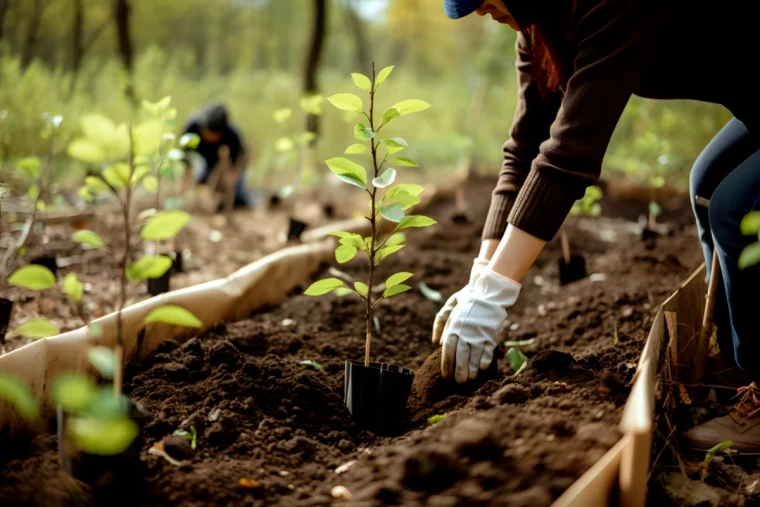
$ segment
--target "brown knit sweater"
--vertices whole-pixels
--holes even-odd
[[[752,130],[758,131],[760,116],[760,96],[751,77],[760,56],[760,39],[752,25],[758,18],[758,0],[723,0],[719,2],[704,0],[579,0],[571,47],[567,49],[573,63],[561,99],[555,107],[543,101],[534,78],[524,36],[518,34],[516,46],[519,97],[509,138],[503,146],[504,160],[483,233],[483,239],[501,238],[509,223],[543,240],[550,241],[563,223],[574,201],[583,196],[586,187],[598,179],[603,158],[613,131],[631,95],[664,99],[692,99],[723,104]],[[549,8],[553,0],[507,0],[507,5],[514,14],[529,5]]]

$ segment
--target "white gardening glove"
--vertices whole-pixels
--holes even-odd
[[[511,307],[517,300],[521,288],[520,284],[487,268],[483,268],[477,279],[462,296],[450,315],[442,336],[442,359],[441,370],[444,378],[449,379],[453,373],[457,383],[462,383],[476,378],[480,369],[487,369],[492,362],[494,350],[497,344],[496,338],[507,316],[506,308]]]
[[[456,306],[458,302],[463,296],[464,292],[473,284],[487,264],[489,260],[482,258],[476,258],[473,262],[473,266],[471,270],[469,282],[464,288],[450,296],[446,302],[436,315],[434,322],[432,336],[432,342],[439,345],[445,327],[451,313]]]

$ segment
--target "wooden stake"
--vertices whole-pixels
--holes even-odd
[[[560,233],[561,245],[563,257],[566,265],[569,265],[571,260],[571,256],[570,252],[569,241],[566,233],[563,229]]]
[[[694,381],[698,382],[702,377],[710,346],[710,339],[713,333],[714,325],[714,313],[717,293],[720,283],[721,274],[719,261],[717,255],[717,247],[714,246],[712,258],[712,266],[706,298],[705,309],[703,316],[702,323],[697,345],[697,354],[694,367]]]

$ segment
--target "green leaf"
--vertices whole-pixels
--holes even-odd
[[[385,283],[386,288],[389,288],[404,282],[413,276],[413,273],[407,272],[400,272],[390,276]]]
[[[368,287],[366,284],[356,281],[358,282],[354,282],[354,286],[357,292],[363,296],[367,297],[368,293]]]
[[[384,205],[379,207],[379,212],[383,217],[392,222],[396,222],[397,223],[401,222],[406,218],[403,210],[403,206],[398,203],[391,203],[393,204]]]
[[[662,214],[662,208],[657,202],[651,201],[649,203],[649,212],[652,216],[656,217]],[[593,205],[596,206],[600,206],[597,204]]]
[[[92,380],[86,375],[69,372],[66,372],[61,374],[55,379],[51,395],[55,403],[62,406],[64,411],[72,413],[81,413],[88,409],[96,393],[96,387]]]
[[[341,238],[339,241],[341,245],[350,245],[362,250],[364,249],[364,242],[362,238],[359,234],[336,231],[328,234]]]
[[[282,108],[274,111],[273,116],[274,120],[279,124],[283,124],[289,120],[292,116],[293,112],[291,108]]]
[[[431,107],[430,104],[424,101],[416,99],[407,99],[409,100],[404,100],[393,105],[391,108],[398,110],[400,116],[404,116],[406,115],[423,111]]]
[[[180,148],[185,149],[196,149],[199,144],[201,139],[199,135],[194,133],[186,133],[180,137],[178,144]]]
[[[392,184],[395,180],[397,174],[396,170],[392,168],[388,168],[380,175],[372,180],[373,186],[377,188],[384,188]]]
[[[738,265],[740,269],[744,269],[748,267],[753,266],[760,263],[760,242],[756,242],[749,245],[743,249],[739,257],[738,261]]]
[[[354,134],[355,138],[359,140],[366,141],[373,139],[376,133],[370,128],[361,123],[357,123],[354,128]]]
[[[345,150],[344,154],[349,155],[355,155],[362,154],[369,151],[369,149],[366,145],[357,143],[351,145]]]
[[[743,235],[754,235],[760,233],[760,211],[752,211],[743,217],[740,225],[740,229]]]
[[[412,290],[412,287],[404,284],[400,284],[390,287],[386,287],[384,292],[383,297],[387,298]]]
[[[371,87],[371,83],[370,79],[366,76],[362,74],[358,73],[352,73],[351,76],[354,83],[357,87],[365,91],[370,91]]]
[[[47,209],[47,205],[43,201],[39,200],[41,201],[37,201],[36,205],[36,209],[39,211],[44,211]]]
[[[428,425],[432,425],[446,418],[448,414],[444,413],[439,415],[434,415],[428,418],[427,421]]]
[[[142,180],[142,184],[144,189],[149,192],[155,194],[158,190],[158,179],[153,175],[146,175]]]
[[[402,193],[398,193],[389,200],[394,201],[399,203],[402,205],[402,209],[405,211],[417,204],[421,201],[419,197],[406,194]]]
[[[400,111],[394,107],[390,107],[383,112],[382,119],[382,124],[386,124],[393,120],[401,115]]]
[[[535,344],[535,340],[536,339],[532,338],[531,339],[523,340],[511,340],[505,341],[504,346],[507,347],[520,347],[532,345],[534,342]]]
[[[395,245],[393,246],[386,246],[379,250],[375,255],[375,263],[376,265],[381,261],[390,255],[397,252],[402,249],[406,245]]]
[[[8,278],[7,283],[12,286],[21,287],[33,290],[42,290],[56,287],[56,279],[51,270],[43,266],[35,264],[29,264],[14,271]]]
[[[146,121],[136,126],[132,130],[133,147],[135,155],[151,155],[157,152],[161,146],[163,140],[164,122],[159,119]]]
[[[375,79],[375,88],[384,82],[389,76],[395,67],[392,65],[384,68],[380,70]]]
[[[40,192],[39,187],[35,184],[33,184],[29,186],[27,193],[31,201],[36,201],[40,194]]]
[[[184,226],[190,221],[191,217],[189,213],[179,210],[169,210],[159,212],[146,223],[141,232],[141,238],[148,240],[166,240],[175,237]]]
[[[103,378],[108,379],[113,379],[117,367],[116,362],[117,362],[115,353],[111,348],[99,346],[89,348],[87,352],[89,363],[96,368]]]
[[[97,322],[90,322],[87,327],[88,333],[88,339],[95,339],[99,338],[103,336],[103,330],[102,325]]]
[[[33,318],[16,327],[12,333],[17,336],[22,336],[33,339],[39,339],[57,335],[60,333],[57,327],[48,320],[41,318]]]
[[[385,246],[392,246],[404,244],[406,241],[406,236],[402,233],[398,232],[391,235],[385,242]]]
[[[127,416],[130,412],[130,404],[128,399],[124,396],[115,396],[111,384],[97,388],[94,396],[86,412],[87,415],[102,418],[119,418]]]
[[[116,163],[103,169],[102,174],[103,177],[108,184],[117,189],[124,188],[129,180],[130,176],[130,169],[128,164],[124,163]]]
[[[126,272],[129,279],[133,281],[138,281],[142,280],[159,278],[165,274],[171,267],[172,263],[172,259],[167,256],[158,255],[156,256],[145,256],[139,259],[127,267]]]
[[[324,372],[325,370],[324,366],[314,361],[310,360],[303,360],[305,361],[300,361],[299,364],[305,366],[309,367],[317,371]]]
[[[39,178],[41,163],[40,157],[29,156],[31,157],[26,157],[18,161],[17,168],[23,173],[35,180]]]
[[[326,163],[332,172],[334,173],[343,181],[366,190],[367,178],[366,170],[360,165],[348,159],[341,157],[337,157],[326,160]]]
[[[13,406],[24,419],[31,422],[37,419],[39,415],[39,411],[37,403],[28,384],[20,379],[0,370],[0,400],[3,400]]]
[[[158,322],[174,325],[197,328],[202,328],[202,322],[191,312],[179,306],[173,305],[164,305],[153,310],[144,318],[144,324]]]
[[[335,256],[338,263],[345,263],[353,259],[356,255],[358,250],[355,246],[351,245],[341,244],[335,251]]]
[[[275,146],[275,150],[281,153],[288,152],[294,148],[294,142],[290,137],[284,136],[276,140]]]
[[[186,439],[190,443],[191,449],[195,450],[197,446],[197,429],[192,424],[189,428],[189,432],[181,429],[175,430],[174,434],[182,437]]]
[[[398,225],[397,230],[402,230],[408,228],[419,228],[431,226],[437,223],[434,219],[421,215],[411,215],[404,218]]]
[[[422,193],[425,187],[415,184],[397,184],[388,190],[383,199],[389,199],[399,194],[404,194],[408,195],[417,196]]]
[[[143,164],[136,166],[133,172],[131,182],[131,186],[133,187],[140,183],[151,171],[151,169],[148,165]]]
[[[125,451],[138,435],[138,428],[136,423],[128,418],[120,418],[116,419],[89,417],[82,418],[78,417],[70,420],[68,430],[78,450],[86,453],[98,455],[116,455]]]
[[[343,297],[348,295],[353,294],[353,291],[345,287],[340,287],[334,290],[335,295],[339,297]]]
[[[75,242],[93,248],[99,248],[104,246],[104,242],[100,236],[94,232],[89,230],[80,230],[73,234],[72,239]]]
[[[83,294],[83,284],[80,282],[75,273],[68,273],[64,278],[62,284],[62,290],[72,301],[77,302],[81,301]]]
[[[431,288],[424,282],[420,282],[418,287],[425,298],[435,303],[439,303],[442,301],[443,297],[441,293]]]
[[[510,348],[507,353],[507,355],[510,366],[515,373],[519,372],[523,367],[527,361],[527,357],[517,348]]]
[[[348,111],[363,112],[363,103],[361,98],[353,94],[347,93],[342,93],[328,97],[327,100],[337,108],[343,110]]]
[[[91,203],[95,200],[95,195],[85,186],[83,186],[78,189],[77,194],[86,202]]]
[[[101,192],[110,191],[109,187],[99,177],[93,176],[87,176],[84,181],[86,186],[91,192],[96,193]]]
[[[313,283],[312,285],[308,287],[304,293],[305,295],[314,296],[318,296],[326,294],[334,290],[344,286],[344,282],[339,279],[335,278],[326,278]]]
[[[94,164],[104,163],[107,157],[103,148],[89,139],[79,138],[73,140],[68,146],[67,153],[71,158],[85,163]]]
[[[414,167],[418,167],[420,165],[412,159],[405,157],[395,157],[397,158],[390,159],[388,163],[400,166]]]

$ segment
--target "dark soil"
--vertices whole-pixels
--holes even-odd
[[[381,304],[378,308],[380,331],[373,340],[372,359],[413,368],[416,372],[406,424],[393,436],[377,436],[354,425],[343,403],[344,360],[364,357],[363,308],[357,300],[332,295],[316,298],[296,294],[279,307],[253,315],[248,320],[221,325],[183,345],[167,342],[144,362],[127,368],[125,392],[153,414],[146,426],[141,470],[133,488],[109,497],[102,489],[89,492],[94,503],[105,505],[323,505],[332,503],[331,488],[344,485],[357,505],[549,505],[618,440],[617,425],[655,307],[701,262],[701,251],[691,229],[644,245],[635,230],[619,219],[568,220],[567,222],[573,250],[586,253],[589,272],[607,275],[604,281],[583,280],[561,288],[557,281],[558,240],[551,243],[524,281],[519,303],[510,310],[501,338],[534,342],[521,348],[533,364],[516,377],[500,344],[493,367],[473,383],[459,386],[440,378],[440,353],[430,341],[431,324],[439,306],[414,290]],[[440,226],[410,233],[411,244],[397,254],[395,262],[381,265],[379,281],[398,269],[413,272],[415,289],[421,281],[442,292],[444,299],[464,285],[477,252],[491,181],[466,187],[474,224],[452,224],[453,199],[439,202],[426,212],[439,220]],[[4,456],[0,462],[0,505],[64,505],[70,497],[56,465],[55,439],[47,434],[32,438],[31,445]],[[198,449],[186,463],[178,467],[147,450],[177,429],[192,426],[198,431]],[[340,268],[348,274],[361,274],[362,264],[356,261]],[[298,363],[307,359],[325,366],[323,372]],[[447,414],[446,418],[429,426],[428,417]],[[343,474],[336,473],[337,467],[356,460]]]

